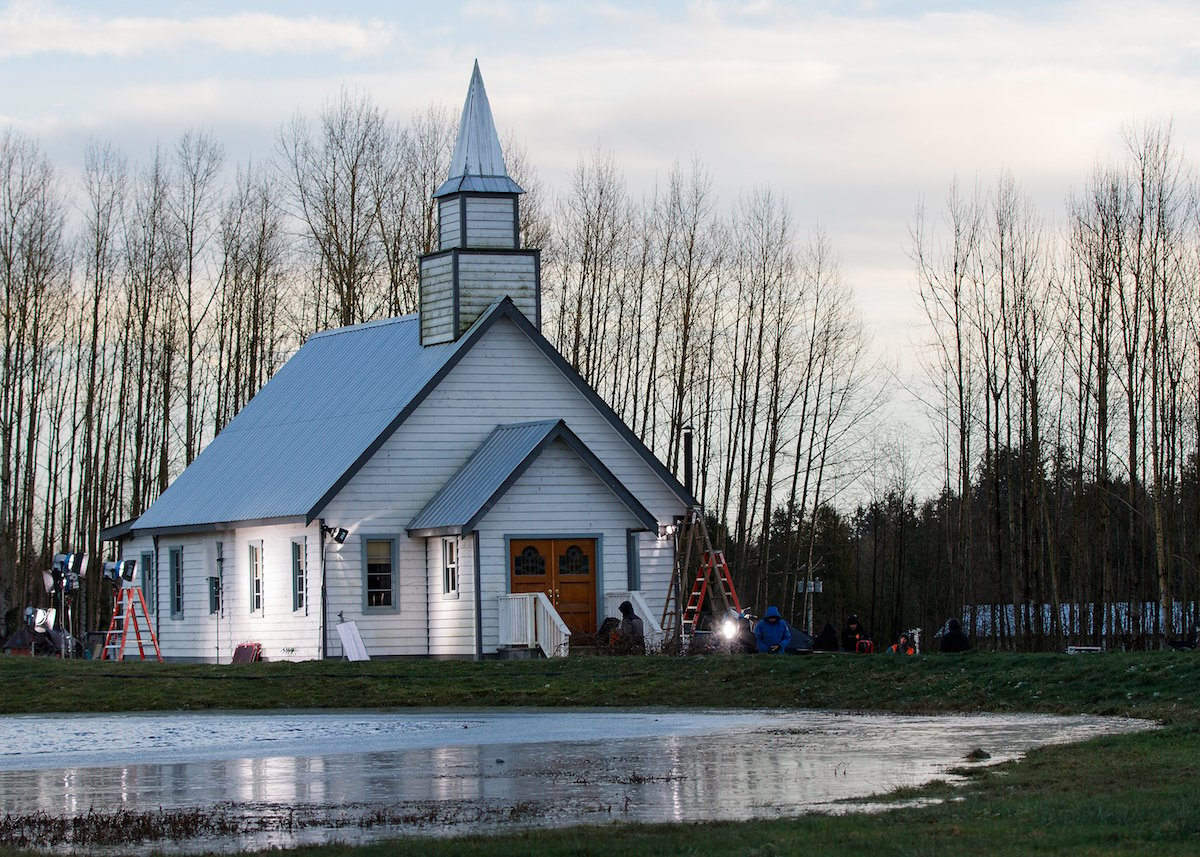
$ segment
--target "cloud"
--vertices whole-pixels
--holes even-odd
[[[393,43],[396,30],[392,24],[377,20],[338,19],[313,16],[295,18],[263,13],[238,13],[229,15],[182,18],[154,17],[110,17],[38,2],[17,2],[0,13],[0,58],[28,58],[43,54],[126,57],[149,54],[167,54],[194,44],[227,52],[263,55],[328,53],[355,56],[380,54]]]

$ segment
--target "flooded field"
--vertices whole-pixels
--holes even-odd
[[[161,846],[163,837],[177,841],[172,850],[232,850],[332,841],[354,842],[409,832],[435,835],[535,825],[551,826],[618,821],[736,820],[834,809],[837,802],[923,784],[978,756],[993,762],[1013,758],[1036,746],[1149,727],[1143,722],[1107,718],[1030,716],[910,717],[827,712],[503,710],[470,711],[135,714],[94,716],[0,717],[0,814],[8,815],[0,843],[103,852],[106,847]],[[105,831],[128,833],[114,842]]]

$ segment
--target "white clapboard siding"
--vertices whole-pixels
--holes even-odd
[[[633,448],[561,372],[512,322],[501,318],[320,513],[331,526],[350,526],[351,535],[343,546],[331,545],[328,554],[328,595],[331,626],[339,610],[357,621],[371,655],[429,655],[431,578],[425,538],[408,539],[404,528],[499,423],[561,418],[660,522],[667,523],[684,512],[683,504]],[[399,607],[394,613],[362,615],[363,572],[358,521],[368,521],[372,535],[392,534],[399,543]],[[659,577],[664,595],[670,560],[656,561],[658,543],[643,539],[642,588],[655,607],[654,578]],[[613,537],[605,539],[606,562],[617,569],[612,588],[627,587],[626,528],[637,525],[624,522]],[[508,560],[489,556],[486,545],[481,548],[481,573],[493,575],[483,592],[490,594],[506,572]],[[483,596],[483,620],[494,628],[496,608],[494,598]],[[330,654],[341,655],[336,635],[331,635]],[[612,493],[603,486],[595,495],[607,502]],[[539,511],[525,511],[525,521],[539,521]]]
[[[429,599],[429,654],[436,656],[472,656],[475,652],[474,582],[474,538],[466,534],[459,539],[458,569],[459,579],[459,591],[456,598],[445,595],[443,591],[442,537],[426,538]]]
[[[142,589],[151,620],[155,620],[159,607],[154,596],[154,577],[156,573],[152,564],[149,568],[143,564],[143,555],[154,555],[154,541],[150,535],[140,535],[121,543],[120,559],[125,560],[132,559],[138,562],[138,577],[136,582]],[[102,611],[102,624],[106,626],[113,607],[111,599],[106,599]],[[105,586],[105,591],[111,593],[111,589]]]
[[[500,318],[463,358],[393,436],[397,445],[385,444],[384,450],[393,450],[385,461],[405,461],[403,473],[414,493],[415,513],[499,423],[561,418],[658,520],[667,523],[684,512],[683,504],[652,468],[565,375],[510,320]]]
[[[560,441],[549,446],[480,522],[483,636],[484,652],[495,652],[498,644],[498,596],[509,592],[509,559],[506,538],[548,538],[572,536],[597,539],[597,625],[602,618],[604,591],[627,589],[627,534],[629,529],[640,526],[638,520],[612,492],[572,450]]]
[[[639,588],[652,611],[656,620],[660,620],[674,572],[674,542],[672,538],[659,539],[657,533],[649,532],[638,533],[639,565]]]
[[[467,231],[463,246],[474,248],[479,247],[513,248],[517,246],[515,225],[515,212],[516,200],[511,197],[485,197],[469,196],[465,198]]]
[[[536,324],[538,320],[538,297],[537,256],[531,252],[508,254],[462,254],[459,259],[460,332],[466,330],[495,300],[509,296],[525,316]]]
[[[349,524],[350,534],[343,545],[327,544],[327,595],[331,630],[337,624],[339,612],[357,622],[365,646],[372,657],[383,655],[428,655],[428,582],[425,538],[407,538],[404,526],[412,516],[395,513],[388,498],[380,498],[379,485],[372,486],[369,479],[362,480],[363,493],[353,490],[357,477],[328,508],[325,517],[331,526],[347,526],[347,522],[364,521],[361,525]],[[364,542],[366,538],[394,538],[397,551],[394,586],[395,602],[392,608],[366,608],[364,601],[365,573]],[[335,632],[330,634],[329,653],[340,658],[342,651]],[[391,497],[398,499],[403,481],[390,485]],[[369,509],[359,508],[365,497]]]
[[[438,209],[439,233],[439,249],[444,250],[462,246],[461,223],[461,209],[462,197],[452,196],[439,200]]]
[[[216,636],[208,618],[208,576],[216,572],[211,568],[203,540],[192,535],[170,535],[159,539],[156,561],[158,566],[157,635],[163,657],[175,660],[201,660],[214,661],[216,657],[215,644],[206,652],[200,650],[209,647],[207,638]],[[183,603],[182,615],[172,615],[171,592],[171,552],[177,549],[183,550],[181,575]]]
[[[451,341],[454,337],[455,296],[454,279],[455,253],[442,256],[427,257],[421,260],[420,275],[420,318],[422,343],[429,344]]]
[[[485,253],[457,252],[424,258],[421,263],[420,304],[421,337],[424,344],[433,344],[452,340],[456,335],[454,324],[457,301],[458,335],[468,329],[492,303],[508,295],[531,321],[538,323],[538,256],[536,251],[510,253]]]
[[[501,318],[347,484],[321,514],[332,526],[365,519],[382,531],[404,533],[404,528],[499,423],[563,418],[570,427],[659,521],[666,523],[684,512],[682,503],[625,439],[513,323]],[[424,544],[421,538],[419,568],[425,569]],[[351,537],[339,553],[352,551]]]
[[[157,627],[162,655],[173,660],[229,663],[235,646],[244,642],[260,643],[265,660],[309,660],[320,656],[320,587],[319,536],[316,526],[288,525],[249,528],[217,534],[161,536],[158,547],[158,570]],[[304,541],[308,590],[306,608],[293,610],[292,539]],[[183,549],[184,616],[173,618],[170,611],[170,552],[178,547]],[[261,542],[262,548],[263,580],[263,609],[250,611],[249,544]],[[209,577],[222,579],[222,611],[210,614]],[[223,561],[218,571],[217,543],[221,544]],[[137,540],[125,549],[137,551]]]

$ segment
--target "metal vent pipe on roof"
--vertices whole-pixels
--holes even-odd
[[[694,479],[693,446],[693,428],[689,425],[683,428],[684,473],[684,487],[686,492],[689,496],[694,497],[693,483]]]

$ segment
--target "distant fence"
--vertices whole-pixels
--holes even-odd
[[[981,643],[988,640],[1003,644],[1016,639],[1063,636],[1065,644],[1093,642],[1102,645],[1130,642],[1160,636],[1165,625],[1160,605],[1155,601],[1125,602],[1065,602],[1059,605],[1058,623],[1054,623],[1054,610],[1051,604],[1009,603],[964,605],[960,620],[964,631],[975,641]],[[1170,626],[1176,634],[1188,635],[1200,620],[1196,601],[1173,601]]]

